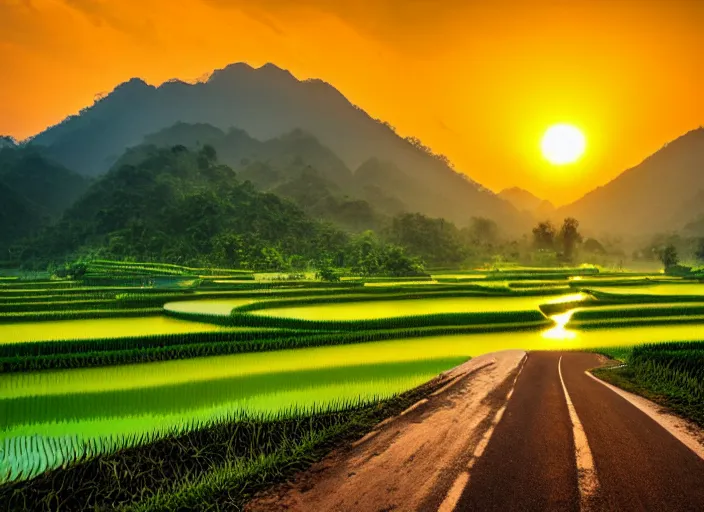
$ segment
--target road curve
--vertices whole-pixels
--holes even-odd
[[[340,452],[300,478],[250,503],[249,510],[295,510],[376,511],[386,510],[495,511],[602,511],[704,511],[704,460],[649,416],[584,371],[601,365],[601,356],[583,353],[531,352],[518,369],[501,373],[507,377],[499,383],[495,374],[491,400],[476,401],[471,378],[440,401],[432,402],[407,425],[393,420],[379,430],[379,439],[387,439],[386,444],[372,444],[371,453]],[[414,459],[429,448],[443,446],[443,453],[430,461]],[[359,463],[377,459],[384,461],[369,472]],[[397,448],[411,441],[416,444],[412,453]],[[482,372],[474,374],[475,384],[481,381]],[[451,423],[447,423],[447,414],[455,415]],[[359,472],[348,470],[357,463]],[[417,475],[426,475],[427,483]]]

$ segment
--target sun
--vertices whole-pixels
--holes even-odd
[[[574,126],[569,124],[555,124],[547,129],[541,141],[541,148],[543,156],[553,165],[563,165],[572,163],[578,160],[584,152],[586,147],[586,140],[582,132]]]

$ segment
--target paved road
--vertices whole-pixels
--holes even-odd
[[[600,365],[594,354],[537,352],[530,354],[502,421],[497,427],[483,456],[472,469],[470,480],[454,510],[566,510],[581,510],[572,427],[558,369],[560,357],[564,382],[591,450],[599,486],[591,502],[591,509],[622,511],[704,511],[704,461],[647,415],[614,392],[585,374],[585,370]]]
[[[430,397],[410,414],[385,422],[371,440],[333,454],[293,481],[250,503],[249,510],[389,511],[393,510],[452,511],[704,511],[704,458],[690,449],[653,419],[613,391],[584,372],[601,364],[598,355],[580,353],[532,352],[525,359],[514,354],[487,355],[472,361],[473,369],[440,395]]]

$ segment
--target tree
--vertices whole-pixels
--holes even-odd
[[[399,246],[391,244],[386,247],[384,251],[383,266],[384,273],[396,276],[405,276],[420,275],[424,274],[424,265],[418,259],[407,256],[403,248]]]
[[[677,265],[679,260],[675,246],[671,244],[669,244],[660,251],[659,258],[666,270],[671,267]]]
[[[468,231],[470,240],[475,244],[491,246],[497,242],[499,237],[499,229],[497,224],[493,220],[482,217],[472,217]]]
[[[388,231],[389,241],[401,246],[411,253],[419,256],[430,266],[450,266],[457,265],[465,259],[467,252],[466,248],[461,244],[459,231],[453,223],[441,218],[431,218],[419,213],[406,213],[395,216]]]
[[[570,217],[565,219],[561,228],[559,236],[562,244],[564,258],[569,261],[572,260],[577,244],[582,241],[582,235],[578,232],[579,222],[575,219]]]
[[[698,241],[697,247],[695,250],[695,255],[696,259],[700,261],[704,261],[704,238],[700,238]]]
[[[533,240],[534,246],[538,249],[550,250],[554,249],[556,230],[550,221],[540,222],[532,231],[533,235]]]
[[[215,149],[210,145],[207,144],[202,147],[198,153],[198,164],[201,169],[206,169],[215,163],[217,159],[217,154]]]
[[[340,278],[336,271],[332,267],[328,261],[320,267],[316,273],[316,278],[328,282],[339,282]]]

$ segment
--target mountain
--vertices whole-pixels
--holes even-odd
[[[88,182],[85,178],[46,158],[33,148],[25,148],[13,146],[6,146],[0,150],[0,227],[0,260],[5,260],[7,250],[13,242],[34,232],[58,218],[88,187]]]
[[[255,191],[251,184],[240,182],[231,168],[217,163],[215,154],[207,145],[199,151],[190,151],[181,145],[166,149],[151,146],[142,146],[130,151],[106,174],[93,183],[82,197],[65,212],[59,221],[36,236],[22,255],[22,262],[33,261],[40,264],[48,259],[58,261],[82,255],[96,255],[112,258],[134,258],[151,261],[168,261],[176,263],[226,265],[234,268],[279,269],[282,261],[295,257],[305,260],[320,257],[326,252],[339,250],[329,240],[345,240],[344,236],[329,226],[315,221],[290,202],[273,195]]]
[[[143,140],[144,144],[160,147],[169,147],[180,145],[196,150],[204,145],[210,145],[216,150],[219,160],[232,168],[239,173],[254,163],[264,164],[269,169],[248,169],[248,178],[257,184],[261,181],[262,186],[277,184],[288,179],[299,176],[304,169],[312,167],[323,177],[341,187],[349,187],[354,177],[344,162],[314,136],[298,128],[279,136],[263,141],[253,138],[245,130],[230,128],[227,132],[206,123],[193,124],[180,122],[152,134],[148,134]],[[257,173],[259,170],[264,174],[263,181]],[[274,174],[278,175],[278,179],[274,179]]]
[[[704,195],[704,128],[697,128],[669,143],[638,165],[625,171],[609,183],[590,192],[577,201],[558,210],[559,216],[571,216],[577,218],[584,227],[614,233],[635,235],[675,230],[679,230],[704,211],[700,200]]]
[[[17,143],[14,138],[13,138],[9,136],[0,136],[0,149],[9,148],[15,148],[17,145]]]
[[[298,80],[288,72],[270,64],[257,69],[241,63],[215,71],[206,82],[193,84],[172,80],[155,88],[136,78],[124,83],[90,107],[35,136],[31,143],[45,146],[52,157],[85,175],[98,175],[106,171],[127,148],[141,143],[144,137],[176,123],[207,123],[224,131],[236,126],[257,140],[267,141],[301,128],[303,134],[310,134],[340,159],[348,169],[356,169],[371,158],[392,162],[405,173],[411,183],[409,195],[398,197],[409,209],[466,224],[472,216],[490,217],[509,228],[522,229],[520,215],[508,204],[464,175],[454,171],[443,156],[435,155],[415,139],[401,137],[388,125],[372,118],[360,108],[351,103],[331,85],[320,80]],[[375,183],[372,176],[368,186],[380,188],[387,195],[396,196],[395,192]],[[292,145],[307,143],[296,135],[290,141]],[[232,137],[235,144],[238,135],[236,131]],[[222,157],[227,159],[227,153],[220,150]]]
[[[549,201],[541,199],[529,192],[518,187],[513,187],[502,190],[498,196],[512,204],[517,210],[528,213],[536,218],[543,219],[551,217],[555,211],[554,205]]]
[[[208,144],[214,148],[220,160],[234,170],[239,180],[251,182],[258,190],[272,193],[290,199],[307,213],[318,219],[330,221],[344,228],[359,231],[378,227],[382,216],[375,210],[376,202],[381,206],[381,211],[386,211],[387,199],[371,193],[356,184],[352,173],[338,157],[311,135],[297,129],[278,137],[263,141],[252,138],[242,130],[232,128],[226,132],[207,124],[178,123],[145,137],[145,145],[168,148],[180,145],[196,151]],[[139,158],[139,151],[136,147],[127,152]],[[371,199],[371,204],[366,199],[367,194]],[[122,163],[129,162],[123,156]]]
[[[11,245],[18,240],[38,229],[42,224],[42,218],[27,202],[22,200],[15,192],[10,189],[0,181],[0,225],[3,227],[0,230],[0,261],[13,260],[8,251]]]
[[[48,159],[34,148],[7,148],[0,150],[0,180],[22,200],[31,205],[42,216],[53,218],[58,216],[84,192],[88,185],[88,180],[57,163]]]

